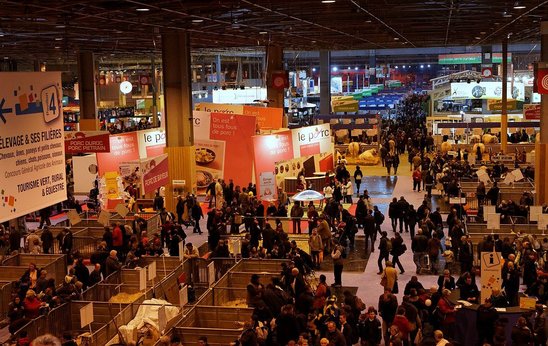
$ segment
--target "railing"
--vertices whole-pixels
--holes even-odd
[[[70,303],[66,303],[49,311],[47,315],[43,315],[30,321],[14,333],[14,338],[18,339],[23,331],[26,331],[30,340],[32,340],[37,337],[46,333],[50,333],[54,335],[62,335],[65,330],[70,329],[70,319],[68,324],[67,322],[67,318],[70,314]]]
[[[0,282],[0,319],[2,319],[6,318],[9,310],[9,305],[12,300],[13,284],[13,282],[9,281],[11,282]]]

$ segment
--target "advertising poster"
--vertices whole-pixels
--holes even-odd
[[[110,136],[110,153],[97,153],[97,158],[99,173],[101,176],[106,172],[117,172],[119,168],[119,163],[140,159],[137,136],[137,132],[128,132],[128,133],[113,135]]]
[[[89,193],[92,188],[98,172],[96,154],[90,154],[83,156],[73,156],[72,159],[73,176],[74,184],[74,193]]]
[[[262,172],[259,177],[260,181],[259,186],[259,194],[258,199],[266,201],[272,201],[277,199],[276,177],[275,177],[273,172]]]
[[[502,100],[502,82],[487,82],[475,83],[477,82],[469,83],[463,82],[461,83],[451,83],[451,97],[453,100],[460,99],[489,99]],[[507,85],[508,95],[508,99],[511,100],[524,101],[525,94],[524,93],[524,84],[520,82],[519,83],[513,82],[515,83],[508,82]]]
[[[231,164],[225,166],[224,171],[224,179],[233,179],[235,184],[247,186],[252,180],[253,144],[253,136],[256,131],[256,118],[242,115],[232,115],[217,113],[212,113],[210,121],[210,139],[217,140],[225,142],[225,155]]]
[[[225,153],[225,142],[216,140],[195,140],[194,144],[196,149],[196,163],[197,183],[198,189],[205,189],[214,180],[224,177]]]
[[[291,131],[284,131],[276,134],[256,136],[253,137],[254,158],[254,164],[257,187],[261,193],[259,193],[264,195],[261,184],[261,175],[270,172],[276,175],[283,174],[286,170],[285,164],[278,167],[278,172],[276,172],[276,162],[285,162],[293,159],[293,141]]]
[[[169,183],[168,174],[168,154],[164,154],[150,159],[141,160],[142,180],[142,185],[144,194],[152,193],[161,187],[166,185]]]
[[[196,106],[196,110],[210,113],[241,114],[256,117],[258,127],[263,130],[270,129],[278,129],[282,127],[283,112],[283,108],[266,107],[250,106],[230,104],[201,103]],[[197,137],[195,133],[195,138],[200,138],[201,135]]]
[[[118,182],[118,173],[116,172],[107,172],[104,176],[107,198],[110,199],[115,199],[119,197]]]
[[[329,152],[331,149],[331,136],[330,123],[300,128],[292,130],[294,153],[294,157],[308,156],[325,152]]]
[[[480,289],[481,293],[481,300],[479,301],[484,301],[491,296],[493,289],[501,289],[502,282],[501,273],[502,262],[501,259],[501,252],[481,252],[481,285]]]
[[[0,171],[2,179],[0,185],[0,223],[66,200],[66,192],[64,133],[62,110],[62,95],[61,76],[60,72],[14,73],[0,73],[0,153]]]
[[[154,130],[137,131],[139,151],[139,156],[141,159],[155,157],[163,154],[166,146],[166,132],[162,129],[158,129]]]
[[[77,132],[65,132],[65,152],[68,154],[90,153],[105,152],[110,152],[110,139],[109,141],[110,133],[107,131],[79,131]]]

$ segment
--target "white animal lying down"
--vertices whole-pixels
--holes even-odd
[[[477,152],[477,148],[479,147],[480,148],[480,152],[483,154],[485,151],[485,145],[482,143],[477,143],[473,145],[473,151],[474,156]]]
[[[494,143],[498,143],[498,137],[495,136],[490,134],[484,134],[482,138],[483,143],[485,144]]]
[[[359,162],[366,165],[377,165],[380,161],[380,159],[378,155],[377,149],[370,149],[363,152],[363,153],[359,155]]]
[[[447,153],[447,152],[452,150],[453,147],[451,143],[447,142],[443,142],[441,145],[441,152],[443,153]]]

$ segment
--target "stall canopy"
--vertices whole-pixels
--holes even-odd
[[[324,199],[324,195],[314,190],[304,190],[294,195],[292,198],[295,201],[305,202],[314,201],[319,201]]]

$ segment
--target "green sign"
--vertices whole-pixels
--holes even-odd
[[[465,54],[443,54],[438,56],[438,63],[441,65],[451,65],[474,64],[482,64],[482,58],[481,53],[467,53]],[[502,63],[502,53],[492,53],[492,63]],[[512,56],[509,52],[507,61],[510,63],[512,62]]]

